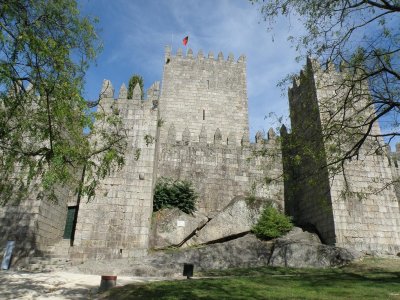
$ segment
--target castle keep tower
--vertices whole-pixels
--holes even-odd
[[[245,133],[246,137],[249,133],[248,117],[245,56],[241,56],[236,63],[231,53],[225,61],[221,51],[215,59],[211,51],[206,58],[201,51],[194,57],[191,48],[184,57],[180,48],[175,56],[172,55],[169,46],[166,46],[165,59],[160,100],[160,116],[165,126],[161,127],[161,142],[165,142],[169,127],[173,124],[179,141],[186,128],[190,135],[192,141],[197,141],[201,131],[207,136],[207,141],[213,141],[215,131],[218,127],[225,142],[230,135],[231,139],[227,141],[237,145]]]
[[[280,146],[272,128],[268,133],[268,141],[258,132],[255,144],[250,144],[249,135],[245,57],[242,54],[236,62],[231,54],[225,60],[221,52],[215,59],[211,52],[205,58],[201,50],[195,58],[190,48],[185,58],[180,48],[174,57],[167,45],[166,50],[162,86],[159,104],[160,121],[159,134],[157,176],[191,181],[199,195],[197,209],[208,216],[222,209],[237,195],[251,195],[273,199],[283,204],[283,183],[280,177],[282,171]],[[255,157],[254,150],[268,149],[269,155],[265,157]],[[274,178],[268,185],[263,185],[265,177]]]
[[[296,165],[291,165],[292,171],[285,185],[285,197],[285,205],[289,213],[294,216],[296,221],[303,225],[311,225],[316,228],[325,242],[372,253],[397,254],[400,249],[400,221],[399,206],[393,185],[393,179],[388,159],[382,150],[386,148],[382,140],[368,137],[356,156],[344,162],[341,169],[334,164],[367,129],[360,125],[374,115],[373,106],[368,106],[368,85],[361,81],[354,88],[361,92],[350,98],[349,85],[343,84],[347,76],[358,76],[342,72],[337,72],[332,64],[324,71],[316,61],[308,59],[306,68],[293,83],[293,87],[289,89],[289,99],[292,133],[286,137],[283,152],[298,158]],[[380,126],[376,123],[372,126],[371,134],[380,135]],[[346,110],[342,109],[341,105],[346,105]],[[337,125],[341,124],[340,130]]]

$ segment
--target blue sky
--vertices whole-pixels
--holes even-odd
[[[97,63],[91,66],[86,75],[85,99],[94,99],[98,97],[103,79],[110,79],[117,92],[123,82],[127,83],[132,74],[139,74],[144,78],[145,90],[155,81],[161,81],[165,45],[171,45],[175,54],[178,47],[183,48],[182,39],[189,34],[189,42],[186,48],[192,48],[195,55],[201,48],[206,55],[211,50],[215,57],[221,50],[226,58],[231,51],[236,59],[243,53],[247,58],[247,85],[248,89],[250,134],[252,138],[258,130],[267,131],[270,126],[277,126],[273,119],[264,119],[271,111],[280,116],[288,117],[288,103],[286,94],[282,96],[282,90],[275,85],[289,73],[298,72],[305,62],[295,63],[296,54],[286,39],[291,35],[295,35],[301,26],[295,20],[279,19],[272,32],[267,32],[267,25],[262,19],[257,7],[244,0],[84,0],[79,0],[81,13],[99,17],[98,32],[103,44],[103,50],[97,59]]]

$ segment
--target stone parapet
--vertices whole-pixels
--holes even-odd
[[[201,212],[211,214],[224,208],[234,197],[239,195],[263,197],[277,201],[283,206],[283,194],[282,161],[280,147],[280,140],[270,131],[269,139],[259,138],[256,143],[250,144],[245,141],[240,143],[231,139],[220,141],[221,131],[217,129],[214,135],[214,142],[208,143],[201,140],[200,136],[204,135],[205,127],[199,137],[199,142],[185,141],[176,138],[171,132],[175,126],[171,125],[168,142],[160,144],[160,151],[158,163],[158,177],[169,177],[182,180],[190,180],[199,194],[198,207]]]

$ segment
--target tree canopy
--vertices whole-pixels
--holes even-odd
[[[334,173],[341,172],[346,161],[353,158],[358,159],[361,152],[364,154],[383,153],[385,145],[383,141],[390,142],[400,135],[399,111],[400,103],[400,0],[328,0],[324,1],[312,0],[303,1],[291,0],[249,0],[259,6],[261,14],[268,25],[269,29],[273,28],[278,16],[282,16],[299,21],[297,26],[303,26],[302,34],[289,38],[299,53],[297,59],[305,60],[306,55],[319,62],[307,65],[307,70],[318,65],[326,74],[319,74],[319,87],[331,91],[324,96],[327,101],[319,103],[318,110],[322,120],[322,132],[324,141],[329,151],[325,166],[335,170]],[[325,157],[325,151],[315,154],[316,150],[303,148],[300,152]],[[284,82],[294,81],[295,86],[300,76],[289,74]],[[308,81],[309,72],[302,73],[304,81]],[[328,72],[337,72],[338,76],[330,76]],[[299,149],[299,145],[295,144],[293,148]],[[377,128],[378,121],[382,129]],[[307,123],[303,123],[303,131]],[[309,122],[309,126],[315,126]]]
[[[81,16],[75,0],[15,0],[1,1],[0,14],[0,202],[25,199],[31,188],[41,192],[37,196],[56,201],[58,196],[57,188],[69,186],[84,194],[92,196],[98,180],[108,174],[112,168],[123,163],[124,133],[116,116],[105,116],[100,109],[96,112],[89,108],[97,105],[99,101],[88,103],[82,96],[85,71],[100,49],[93,19]],[[94,122],[107,122],[107,127],[94,126]],[[85,168],[85,180],[79,175],[83,167]]]

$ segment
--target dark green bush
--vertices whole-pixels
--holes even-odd
[[[143,101],[144,95],[144,87],[143,78],[139,75],[135,74],[130,78],[128,86],[127,98],[129,99],[132,99],[133,95],[133,91],[138,82],[141,90],[141,98]]]
[[[196,200],[198,196],[193,187],[191,182],[183,180],[183,181],[162,177],[157,182],[155,188],[153,203],[153,211],[157,211],[164,208],[168,208],[177,207],[182,211],[189,214],[196,210]]]
[[[264,209],[256,225],[253,226],[252,231],[258,237],[262,239],[275,238],[279,237],[288,232],[293,228],[293,224],[290,217],[287,216],[280,212],[272,206],[268,205]]]

